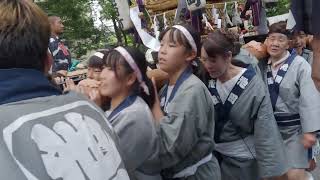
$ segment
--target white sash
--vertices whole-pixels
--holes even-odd
[[[211,153],[205,157],[195,164],[188,167],[184,169],[178,173],[173,176],[173,178],[185,178],[191,176],[195,174],[198,168],[199,167],[204,164],[208,162],[212,159],[212,153]]]
[[[216,144],[215,149],[217,151],[222,154],[226,156],[238,158],[247,159],[255,159],[256,157],[256,155],[254,143],[254,137],[252,136],[247,136],[249,137],[235,141],[223,143],[220,143]]]

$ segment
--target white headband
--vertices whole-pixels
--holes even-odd
[[[180,25],[174,25],[173,27],[181,31],[187,39],[192,48],[192,50],[196,52],[197,54],[197,47],[195,42],[192,36],[188,30],[184,27]]]
[[[120,46],[114,49],[119,52],[124,58],[131,68],[132,68],[136,75],[139,83],[142,88],[147,95],[151,95],[150,94],[149,90],[145,82],[143,81],[142,74],[139,68],[135,62],[132,57],[127,51],[126,49]]]
[[[104,55],[103,53],[99,52],[95,52],[94,55],[95,56],[100,57],[98,58],[103,59]]]

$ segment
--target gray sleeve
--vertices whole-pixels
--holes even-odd
[[[302,127],[303,132],[312,132],[320,130],[320,123],[319,119],[320,111],[320,95],[315,86],[313,81],[311,77],[311,66],[305,61],[303,61],[303,62],[300,66],[298,78],[299,88],[300,88],[299,107],[299,113],[301,117],[301,121]]]
[[[160,124],[158,128],[159,134],[161,141],[161,150],[160,157],[162,164],[163,168],[167,168],[172,166],[183,160],[186,156],[190,154],[193,149],[200,141],[201,136],[205,133],[212,133],[212,137],[208,138],[208,146],[213,146],[214,118],[214,112],[210,110],[209,106],[213,106],[211,99],[207,99],[209,98],[204,88],[189,88],[183,92],[171,103],[168,115],[163,117]],[[204,152],[207,148],[203,148]]]
[[[261,72],[259,67],[258,64],[259,63],[258,59],[247,50],[242,48],[241,47],[239,54],[237,55],[233,58],[233,62],[243,63],[248,65],[252,65],[252,66],[254,69],[257,75],[261,76]]]
[[[156,142],[156,133],[152,123],[150,123],[154,121],[150,117],[137,111],[138,112],[128,112],[119,114],[118,120],[113,123],[114,128],[120,140],[120,149],[122,152],[122,156],[126,167],[129,172],[133,171],[140,167],[151,155],[152,153],[156,153],[157,149],[151,149],[154,147],[152,143]]]
[[[254,127],[255,131],[254,132],[255,146],[256,150],[260,176],[264,178],[283,175],[288,169],[288,165],[285,156],[285,149],[284,144],[274,117],[271,103],[267,89],[263,86],[262,81],[260,88],[257,87],[263,96],[259,96],[262,98],[258,109],[257,118],[255,122]]]

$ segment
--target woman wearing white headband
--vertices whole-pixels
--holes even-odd
[[[213,154],[214,144],[213,138],[214,134],[214,110],[212,101],[209,92],[203,83],[193,74],[191,64],[193,60],[197,57],[200,38],[199,34],[193,30],[190,26],[175,25],[162,33],[160,37],[161,43],[161,47],[158,55],[160,68],[169,74],[169,81],[160,92],[160,99],[156,101],[153,112],[157,122],[159,136],[161,143],[161,148],[160,156],[163,178],[167,179],[190,180],[220,180],[220,170],[217,160]]]
[[[108,121],[114,126],[114,128],[120,139],[120,149],[123,153],[122,156],[131,179],[136,180],[161,180],[158,155],[159,147],[159,142],[157,136],[153,118],[150,108],[148,108],[154,104],[154,90],[151,80],[146,77],[147,63],[143,54],[138,49],[118,47],[109,52],[108,56],[104,58],[104,68],[100,75],[100,79],[101,83],[100,88],[100,95],[111,97],[111,108],[106,113]]]

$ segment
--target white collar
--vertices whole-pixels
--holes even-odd
[[[274,63],[273,64],[270,57],[268,60],[268,65],[270,65],[271,64],[273,68],[277,67],[278,66],[283,63],[283,62],[287,60],[287,59],[290,55],[289,51],[287,51],[286,55],[282,58]]]

